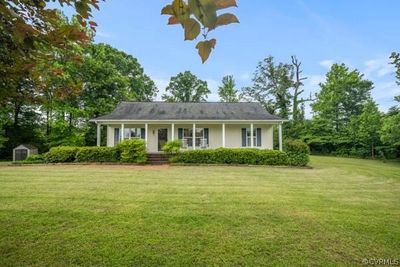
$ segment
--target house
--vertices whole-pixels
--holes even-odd
[[[38,149],[34,146],[30,144],[21,144],[13,149],[13,161],[19,161],[24,160],[31,155],[36,154],[38,154]]]
[[[112,113],[90,120],[97,124],[97,145],[100,146],[101,128],[107,126],[107,146],[114,146],[124,139],[141,138],[145,140],[148,152],[160,152],[165,143],[171,140],[179,139],[182,143],[182,149],[201,149],[225,147],[230,148],[240,148],[245,147],[269,149],[273,149],[273,127],[279,127],[279,147],[282,151],[282,125],[283,119],[270,114],[258,103],[220,103],[212,102],[190,103],[148,102],[121,102]]]

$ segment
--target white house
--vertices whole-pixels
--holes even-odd
[[[107,146],[115,146],[120,140],[135,138],[145,139],[148,152],[159,152],[166,142],[177,139],[181,140],[183,149],[201,149],[225,147],[230,148],[240,148],[245,147],[269,149],[273,149],[273,127],[279,127],[279,147],[282,151],[282,125],[283,119],[270,114],[258,103],[220,103],[212,102],[190,103],[146,102],[121,102],[112,113],[90,120],[97,124],[97,145],[100,146],[101,126],[107,126]]]

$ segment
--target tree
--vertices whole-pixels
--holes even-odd
[[[189,71],[184,71],[186,72],[180,73],[176,76],[172,77],[166,91],[170,93],[170,95],[164,94],[162,97],[162,99],[168,102],[202,102],[206,101],[208,93],[211,93],[207,86],[207,82],[199,79]]]
[[[357,138],[360,143],[365,146],[369,147],[371,153],[371,157],[374,158],[374,153],[376,145],[380,142],[380,133],[382,125],[381,115],[375,102],[370,99],[365,105],[361,114],[358,118],[358,123]]]
[[[82,64],[77,65],[77,72],[83,82],[82,105],[88,113],[88,117],[102,115],[112,111],[119,102],[124,101],[150,101],[157,95],[157,89],[154,82],[145,74],[143,69],[136,58],[106,44],[90,44],[85,50]]]
[[[74,6],[77,14],[76,18],[80,25],[60,23],[60,17],[59,12],[55,9],[48,8],[48,0],[39,0],[35,1],[25,0],[18,0],[14,1],[0,1],[0,97],[2,101],[10,90],[18,86],[18,83],[28,77],[32,79],[41,75],[35,72],[37,65],[43,62],[51,62],[54,58],[54,53],[47,53],[53,49],[61,49],[65,51],[69,50],[71,42],[81,44],[87,43],[90,39],[87,34],[86,26],[89,24],[93,31],[95,29],[96,23],[90,20],[92,8],[98,8],[98,0],[58,0],[57,2],[62,5]]]
[[[400,126],[399,128],[400,122],[400,113],[390,116],[389,116],[384,119],[381,134],[381,141],[385,144],[395,147],[400,147]]]
[[[256,71],[252,80],[253,82],[253,86],[244,88],[242,94],[245,98],[256,101],[263,105],[268,112],[272,114],[277,114],[283,118],[289,118],[290,107],[292,96],[289,90],[293,84],[293,65],[280,63],[275,65],[273,57],[270,56],[259,62]]]
[[[236,16],[230,13],[226,13],[218,15],[216,11],[231,7],[237,7],[236,0],[190,0],[186,1],[182,0],[173,0],[171,4],[166,5],[161,11],[161,14],[170,16],[168,22],[171,25],[179,24],[183,27],[184,31],[185,40],[193,40],[197,38],[202,30],[202,36],[204,40],[197,43],[196,47],[203,63],[207,60],[212,50],[216,44],[216,39],[208,39],[208,34],[212,31],[221,26],[233,23],[240,23]]]
[[[221,102],[238,102],[238,98],[237,93],[238,92],[235,88],[235,83],[234,79],[232,75],[226,75],[228,76],[224,76],[222,80],[222,85],[219,87],[218,92],[220,99]]]
[[[304,119],[304,106],[305,102],[313,100],[311,98],[311,96],[309,99],[305,99],[300,96],[304,93],[304,89],[302,89],[303,84],[304,85],[303,81],[307,79],[307,77],[301,77],[302,72],[301,65],[302,63],[298,60],[296,56],[292,56],[291,58],[294,71],[293,90],[293,94],[292,114],[292,118],[295,123]]]
[[[400,53],[393,52],[390,57],[391,61],[392,59],[391,64],[395,65],[396,71],[397,84],[399,84],[400,86]],[[400,96],[397,97],[400,99]],[[400,101],[399,99],[398,101]]]
[[[360,115],[365,104],[370,98],[370,92],[373,87],[373,82],[363,79],[363,75],[356,70],[351,71],[343,64],[334,64],[331,69],[327,74],[325,83],[320,84],[321,89],[319,93],[316,94],[316,101],[312,104],[312,108],[316,115],[329,121],[329,125],[332,125],[335,131],[338,132],[349,122],[352,116]]]

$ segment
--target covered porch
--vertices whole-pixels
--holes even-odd
[[[263,121],[245,122],[241,121],[235,122],[231,121],[223,122],[180,121],[168,122],[159,121],[155,122],[132,121],[114,122],[97,122],[97,146],[101,145],[101,130],[102,126],[107,126],[107,146],[114,146],[123,140],[135,138],[139,138],[144,139],[148,152],[159,152],[166,142],[177,139],[181,140],[183,150],[188,149],[200,149],[217,148],[221,147],[226,148],[250,148],[273,149],[273,131],[274,127],[278,127],[278,144],[279,150],[282,150],[282,121],[273,121],[269,122]]]

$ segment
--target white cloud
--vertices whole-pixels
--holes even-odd
[[[365,61],[364,64],[365,68],[363,72],[366,76],[370,78],[375,76],[376,77],[383,77],[389,74],[391,74],[395,72],[395,67],[391,64],[389,64],[389,60],[388,57],[381,57],[383,58],[372,59]]]
[[[375,100],[379,101],[382,100],[393,100],[394,96],[399,95],[400,95],[400,87],[393,81],[389,81],[391,82],[376,82],[372,91],[372,94]]]
[[[323,60],[319,62],[320,65],[327,69],[330,69],[331,67],[335,62],[334,60],[330,59],[325,59],[327,60]]]

